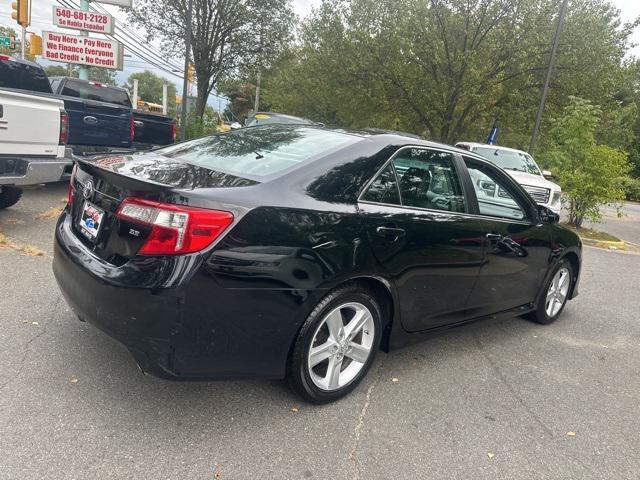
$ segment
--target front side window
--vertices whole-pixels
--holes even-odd
[[[456,212],[465,212],[465,207],[461,184],[455,168],[453,154],[442,151],[412,148],[403,151],[394,159],[393,164],[397,175],[402,205],[406,206]]]
[[[465,160],[475,191],[479,208],[479,214],[489,216],[517,220],[522,220],[526,217],[524,210],[518,203],[508,189],[504,180],[500,178],[490,169],[478,164],[471,163]]]

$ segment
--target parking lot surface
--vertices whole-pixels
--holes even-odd
[[[111,338],[75,318],[60,295],[51,272],[52,235],[56,212],[64,205],[65,184],[27,191],[21,203],[0,213],[0,357],[0,479],[390,479],[442,478],[453,479],[636,479],[640,470],[640,299],[640,256],[586,248],[579,298],[569,303],[561,319],[551,326],[540,326],[518,318],[489,321],[447,331],[408,348],[380,354],[365,381],[349,397],[328,406],[306,405],[280,381],[258,380],[179,383],[143,376],[126,350]]]

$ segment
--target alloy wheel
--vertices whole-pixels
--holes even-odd
[[[313,336],[307,359],[308,372],[313,383],[319,388],[326,391],[332,391],[344,387],[354,379],[366,364],[371,354],[375,335],[375,324],[370,310],[361,303],[351,302],[342,305],[329,312],[320,322]]]
[[[567,298],[570,282],[570,271],[565,267],[558,270],[554,276],[547,292],[545,306],[545,311],[549,318],[555,317],[561,310]]]

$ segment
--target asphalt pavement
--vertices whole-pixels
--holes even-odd
[[[614,207],[608,206],[602,207],[602,223],[593,223],[585,222],[584,226],[597,230],[606,232],[635,245],[640,246],[640,203],[625,203],[621,211],[622,215],[618,217],[618,212]]]
[[[17,206],[0,212],[0,230],[5,236],[0,258],[0,479],[528,479],[637,479],[640,474],[640,294],[640,255],[585,248],[580,297],[568,304],[560,320],[547,327],[516,318],[484,322],[446,332],[410,347],[379,355],[367,378],[349,397],[328,406],[307,405],[287,389],[283,381],[257,380],[179,383],[141,375],[126,349],[100,331],[75,319],[61,297],[51,271],[51,247],[55,213],[67,193],[64,184],[28,191]]]

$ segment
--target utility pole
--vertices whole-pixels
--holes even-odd
[[[24,59],[25,59],[25,53],[26,33],[26,29],[23,25],[22,27],[21,38],[21,58]]]
[[[541,100],[536,117],[529,148],[529,152],[532,156],[535,147],[540,126],[549,86],[554,66],[560,35],[562,30],[568,4],[568,0],[563,0],[560,11],[554,38],[548,66],[542,90]]]
[[[79,78],[83,80],[89,80],[89,70],[87,66],[81,65],[79,68]],[[89,0],[80,0],[80,8],[82,11],[89,12]],[[84,37],[88,37],[88,31],[79,31],[79,35]]]
[[[188,4],[186,21],[185,44],[185,62],[184,67],[183,90],[181,110],[180,125],[181,140],[185,140],[186,134],[187,109],[188,105],[188,74],[190,61],[191,41],[191,25],[193,5],[193,0],[188,0]]]

